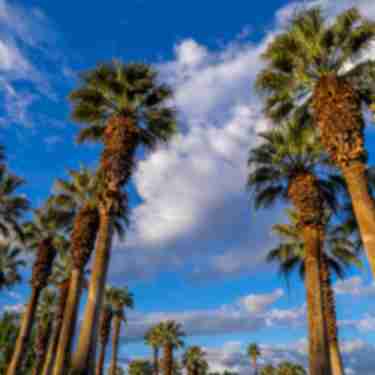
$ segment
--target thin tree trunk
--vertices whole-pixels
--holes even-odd
[[[112,354],[109,375],[116,375],[117,364],[118,348],[120,334],[121,328],[121,318],[119,315],[115,315],[114,322],[114,330],[112,338]]]
[[[164,375],[173,375],[173,349],[172,345],[168,344],[164,346],[164,357],[163,359]]]
[[[102,375],[103,373],[104,365],[105,361],[106,345],[101,345],[101,348],[97,365],[96,370],[96,375]]]
[[[343,169],[343,174],[345,178],[351,198],[354,211],[358,224],[366,253],[372,272],[374,278],[375,276],[375,204],[368,187],[368,178],[366,172],[366,167],[364,163],[356,162]]]
[[[19,375],[23,361],[28,350],[28,342],[30,338],[32,328],[40,294],[42,290],[39,288],[33,288],[32,291],[31,296],[22,320],[22,325],[19,334],[17,338],[15,349],[12,358],[11,362],[7,370],[6,375]]]
[[[100,210],[100,223],[98,236],[96,246],[95,256],[90,281],[87,304],[86,305],[77,348],[72,364],[72,374],[77,375],[93,375],[95,370],[95,363],[97,340],[99,319],[102,306],[110,257],[111,245],[113,233],[113,219],[107,209]]]
[[[330,361],[328,347],[327,332],[323,308],[323,295],[320,271],[321,235],[321,230],[318,226],[312,225],[305,225],[303,228],[303,235],[306,254],[305,259],[305,277],[307,308],[308,325],[309,329],[309,373],[316,375],[331,375]]]
[[[257,375],[258,371],[257,373],[257,361],[255,357],[253,360],[253,362],[254,374]]]
[[[77,269],[73,269],[71,277],[71,283],[69,289],[69,293],[64,312],[64,317],[58,343],[58,349],[56,355],[56,360],[54,365],[53,374],[56,375],[65,375],[68,373],[70,365],[72,347],[74,340],[79,307],[79,303],[83,286],[84,275],[83,271]]]
[[[154,375],[159,375],[159,348],[156,346],[154,346],[153,349],[153,363],[154,361],[153,367],[154,371]]]
[[[63,321],[66,304],[69,292],[70,284],[70,279],[61,284],[60,285],[60,292],[58,308],[56,312],[55,320],[56,319],[46,359],[45,363],[43,368],[42,375],[51,375],[53,370],[53,366],[55,362],[58,346],[60,335],[62,328]]]
[[[322,253],[321,262],[321,273],[323,292],[324,311],[324,315],[326,318],[326,323],[329,349],[332,373],[334,375],[344,375],[344,368],[340,351],[339,347],[338,336],[337,319],[336,314],[334,293],[332,287],[330,272],[326,256]]]

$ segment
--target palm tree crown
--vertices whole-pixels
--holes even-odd
[[[26,264],[25,260],[21,258],[21,249],[18,248],[6,243],[2,243],[4,244],[0,244],[0,291],[5,288],[9,289],[16,283],[21,282],[21,276],[19,273],[19,268],[25,266]]]
[[[129,292],[128,287],[120,288],[109,286],[106,291],[106,298],[113,308],[114,314],[119,316],[123,319],[125,319],[124,315],[124,311],[123,311],[125,307],[132,309],[134,306],[134,301],[133,294]]]
[[[183,339],[181,338],[185,336],[185,333],[183,332],[181,324],[178,323],[172,320],[167,320],[169,321],[161,322],[159,325],[160,333],[162,337],[163,346],[164,345],[171,345],[174,349],[178,349],[184,345]]]
[[[349,81],[357,91],[361,100],[367,104],[371,104],[375,89],[371,82],[375,75],[375,62],[366,60],[357,65],[352,63],[370,44],[375,39],[375,23],[362,17],[356,8],[349,9],[338,16],[334,23],[329,23],[324,17],[322,11],[318,6],[298,13],[292,20],[287,31],[279,35],[271,42],[262,57],[268,64],[259,75],[257,81],[257,88],[266,95],[265,112],[277,122],[296,110],[304,112],[308,111],[312,100],[312,94],[316,86],[322,77],[333,74]]]

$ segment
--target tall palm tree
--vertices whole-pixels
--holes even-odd
[[[117,360],[119,343],[121,328],[121,323],[126,321],[124,310],[126,308],[134,308],[134,300],[133,296],[126,287],[124,288],[110,287],[107,291],[107,297],[113,308],[114,319],[113,326],[114,324],[112,339],[112,355],[109,373],[109,375],[115,375],[116,369],[118,366]]]
[[[113,308],[109,300],[108,295],[108,289],[107,288],[105,297],[106,299],[104,306],[103,304],[103,309],[101,314],[101,318],[99,330],[100,330],[99,335],[99,340],[101,349],[99,355],[99,357],[96,369],[96,375],[103,375],[104,366],[105,360],[106,349],[108,344],[110,335],[113,316]]]
[[[25,266],[26,264],[25,260],[21,258],[21,249],[13,246],[8,243],[0,243],[0,291],[4,289],[9,289],[16,283],[21,282],[21,276],[19,273],[19,268]]]
[[[180,324],[172,320],[167,320],[169,321],[161,322],[159,325],[160,334],[162,338],[163,350],[164,348],[163,365],[164,375],[173,375],[174,362],[173,355],[173,351],[177,349],[183,347],[184,343],[182,339],[185,335]]]
[[[257,81],[257,87],[266,97],[265,112],[276,121],[291,115],[311,116],[321,135],[321,141],[333,161],[340,169],[347,183],[362,237],[373,274],[375,274],[375,237],[372,232],[375,225],[375,203],[369,192],[367,170],[367,157],[364,138],[364,119],[361,105],[371,105],[375,92],[375,62],[365,58],[364,52],[375,39],[375,23],[363,17],[356,8],[349,9],[337,16],[333,23],[325,19],[320,8],[313,8],[302,11],[293,18],[287,30],[279,35],[270,43],[263,56],[267,65],[259,75]]]
[[[350,239],[338,235],[336,226],[328,222],[326,230],[326,236],[324,240],[324,251],[322,254],[321,265],[323,297],[324,301],[324,314],[326,321],[332,373],[334,375],[344,375],[344,370],[338,340],[338,332],[336,315],[335,298],[331,281],[331,272],[335,273],[339,278],[344,278],[345,270],[354,265],[360,266],[361,262],[357,256],[357,250],[355,245]],[[271,262],[278,262],[280,273],[287,278],[294,270],[298,270],[303,281],[305,278],[305,249],[304,242],[298,227],[296,213],[293,211],[288,211],[289,223],[276,225],[272,228],[274,232],[281,240],[280,244],[269,252],[267,260]]]
[[[182,360],[182,364],[186,369],[188,375],[206,375],[208,371],[208,363],[205,358],[206,354],[199,346],[193,346],[189,348],[184,354]]]
[[[71,231],[71,240],[70,253],[72,261],[72,265],[69,284],[69,291],[66,303],[65,308],[54,368],[54,375],[64,375],[70,364],[72,343],[74,342],[75,330],[77,323],[77,315],[84,282],[85,269],[90,259],[95,243],[99,226],[99,213],[98,209],[103,189],[102,179],[94,172],[86,168],[82,168],[78,171],[69,171],[70,181],[58,180],[55,184],[55,195],[50,199],[49,203],[63,208],[73,220]],[[122,195],[114,217],[114,228],[117,234],[122,237],[124,233],[124,228],[127,223],[127,216],[126,201],[124,195]]]
[[[58,300],[55,312],[53,329],[51,337],[47,355],[42,373],[44,375],[52,375],[53,366],[55,359],[63,320],[66,303],[68,297],[72,267],[72,259],[68,251],[69,245],[66,243],[65,249],[59,253],[54,265],[51,280],[58,290]]]
[[[169,88],[158,83],[156,71],[144,64],[123,64],[119,62],[115,62],[100,65],[94,69],[83,74],[80,87],[71,93],[70,97],[73,104],[73,119],[85,125],[79,135],[78,142],[91,141],[104,143],[104,148],[100,163],[100,171],[105,181],[105,190],[99,206],[100,222],[97,245],[90,284],[89,293],[90,297],[86,306],[77,349],[73,362],[74,373],[92,373],[95,355],[98,321],[102,303],[110,256],[113,233],[113,215],[123,186],[127,184],[134,168],[137,150],[141,146],[146,149],[151,149],[160,142],[167,142],[175,132],[175,117],[174,112],[167,103],[171,96],[171,92]]]
[[[162,336],[160,330],[160,325],[156,325],[152,327],[146,332],[145,339],[145,341],[148,345],[152,347],[153,351],[153,369],[154,375],[159,375],[159,353],[160,349],[162,346]]]
[[[47,285],[50,274],[52,269],[53,261],[58,249],[62,242],[63,237],[61,233],[61,229],[65,224],[65,216],[58,212],[48,207],[43,207],[34,211],[34,220],[25,224],[23,229],[26,242],[29,247],[35,249],[35,259],[32,272],[31,285],[32,287],[30,299],[23,317],[20,331],[17,340],[11,362],[7,370],[7,375],[18,375],[22,362],[27,350],[28,345],[38,303],[41,292]]]
[[[19,240],[22,239],[22,229],[20,223],[20,221],[29,208],[29,203],[26,197],[17,193],[17,190],[24,184],[24,180],[9,172],[4,164],[0,164],[0,233],[6,238],[17,236]],[[2,159],[2,151],[0,148],[0,162]]]
[[[37,319],[38,323],[36,333],[35,343],[34,343],[36,358],[33,370],[33,375],[38,375],[41,373],[47,353],[48,346],[50,335],[50,330],[52,325],[52,321],[54,313],[54,309],[56,304],[56,293],[46,288],[42,293],[40,302],[37,309]]]
[[[247,353],[252,363],[253,368],[254,370],[254,374],[257,374],[257,363],[258,359],[261,354],[261,352],[259,347],[256,343],[252,343],[248,345],[247,349]]]
[[[336,200],[335,193],[336,184],[332,182],[330,169],[313,128],[306,126],[301,126],[299,121],[293,121],[260,134],[263,143],[250,151],[248,186],[253,196],[256,208],[272,206],[276,201],[291,202],[297,212],[298,222],[305,246],[306,282],[308,318],[309,326],[309,350],[310,372],[314,374],[330,375],[330,368],[327,335],[323,314],[322,286],[320,274],[321,251],[322,247],[321,239],[324,232],[324,225],[323,218],[326,207],[335,205]]]

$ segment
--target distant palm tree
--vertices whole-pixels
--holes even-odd
[[[146,344],[152,347],[153,351],[153,365],[154,375],[159,375],[159,353],[160,349],[162,346],[162,336],[160,330],[160,325],[156,325],[152,327],[146,332],[145,339]]]
[[[297,113],[302,116],[312,116],[321,136],[321,141],[333,161],[340,169],[346,180],[364,244],[372,271],[375,276],[375,237],[373,231],[375,224],[375,203],[369,192],[367,174],[367,153],[365,147],[363,105],[370,106],[375,95],[374,79],[375,75],[375,61],[363,54],[375,39],[375,22],[362,16],[356,8],[349,9],[337,16],[333,22],[325,18],[322,11],[318,6],[298,13],[291,21],[289,27],[269,44],[263,55],[267,65],[258,76],[257,85],[261,92],[266,95],[265,109],[268,115],[276,121]]]
[[[265,365],[260,371],[260,375],[277,375],[277,369],[272,365]]]
[[[182,359],[182,363],[186,370],[188,375],[207,375],[209,366],[207,360],[205,359],[206,353],[198,346],[193,346],[189,348],[184,354]]]
[[[324,224],[323,219],[326,208],[335,206],[337,185],[330,169],[315,132],[311,127],[302,125],[296,120],[260,134],[263,143],[250,151],[248,187],[253,195],[256,207],[270,207],[277,201],[288,202],[292,203],[298,215],[298,222],[305,246],[306,255],[305,260],[308,319],[309,325],[309,345],[310,373],[315,374],[330,374],[330,366],[327,335],[323,310],[322,289],[320,266],[322,246],[321,239],[324,232]]]
[[[18,239],[22,239],[23,237],[20,221],[29,208],[29,202],[25,196],[17,194],[17,190],[24,184],[24,180],[10,173],[4,165],[0,163],[0,233],[7,239],[10,237],[15,235]],[[0,162],[2,159],[2,149],[0,149]]]
[[[43,289],[47,286],[49,277],[51,273],[53,261],[58,249],[62,242],[63,236],[60,229],[65,226],[66,220],[65,215],[48,207],[43,207],[34,211],[34,220],[25,224],[23,230],[26,242],[29,247],[35,249],[36,253],[32,274],[31,283],[32,288],[31,295],[27,308],[23,316],[21,327],[16,344],[12,359],[7,371],[7,375],[18,375],[22,364],[23,359],[26,353],[31,332],[40,295]]]
[[[19,273],[19,268],[25,266],[26,264],[25,260],[21,258],[22,250],[7,243],[0,243],[0,291],[4,289],[9,289],[16,283],[21,282],[21,276]]]
[[[354,265],[361,266],[355,245],[349,238],[338,235],[336,227],[327,221],[327,225],[321,262],[321,274],[324,305],[324,314],[326,322],[330,355],[331,365],[333,375],[343,375],[344,371],[338,340],[338,334],[335,303],[335,299],[331,279],[331,271],[335,273],[338,277],[343,278],[346,269]],[[287,278],[297,268],[302,279],[305,280],[305,248],[303,239],[298,226],[296,212],[288,210],[289,224],[280,224],[273,227],[274,232],[281,240],[280,244],[269,252],[267,260],[271,262],[278,262],[280,273]]]
[[[172,320],[167,320],[169,321],[161,322],[159,325],[160,334],[162,338],[162,342],[164,350],[163,365],[164,375],[173,375],[174,362],[173,355],[174,350],[183,347],[184,343],[182,339],[185,335],[180,324]]]
[[[56,293],[48,289],[45,289],[42,294],[37,310],[37,319],[38,323],[36,331],[36,336],[34,345],[36,358],[33,370],[33,375],[40,375],[46,358],[52,323],[54,312],[56,305]]]
[[[85,126],[79,135],[78,142],[93,141],[103,143],[104,147],[100,164],[100,171],[105,181],[105,190],[99,206],[100,222],[96,252],[93,266],[89,292],[90,296],[85,311],[76,353],[73,362],[73,369],[76,374],[92,372],[96,350],[96,342],[99,314],[102,304],[108,268],[113,232],[113,216],[117,206],[122,187],[128,183],[134,168],[136,157],[136,152],[141,145],[146,150],[152,148],[160,142],[167,142],[175,132],[175,115],[168,102],[171,97],[171,92],[169,88],[158,83],[157,74],[150,66],[143,64],[125,64],[117,62],[100,65],[94,69],[83,74],[80,86],[69,95],[73,105],[73,119]]]
[[[121,328],[121,323],[126,321],[125,312],[124,313],[125,308],[130,308],[131,310],[134,306],[134,300],[133,296],[126,287],[124,288],[110,287],[107,291],[107,297],[113,309],[114,319],[113,325],[112,346],[112,355],[109,373],[109,375],[115,375],[115,371],[118,366],[117,360],[119,343]]]
[[[282,362],[278,367],[275,375],[307,375],[306,371],[301,365],[289,362]]]
[[[110,335],[113,316],[114,311],[110,301],[108,292],[109,290],[107,287],[106,291],[105,300],[102,311],[99,329],[99,335],[100,351],[95,374],[98,375],[103,375],[104,366],[105,360],[106,350],[109,340]]]
[[[254,371],[254,374],[257,374],[257,361],[261,353],[259,346],[255,343],[252,343],[248,345],[247,349],[247,353],[249,357],[251,360]]]
[[[97,173],[86,168],[82,168],[78,171],[69,171],[70,181],[57,180],[54,189],[56,194],[49,199],[49,204],[53,207],[57,206],[64,210],[72,220],[70,231],[71,243],[70,247],[71,265],[69,280],[69,291],[65,308],[54,369],[54,375],[64,375],[70,362],[72,344],[74,341],[78,310],[84,282],[85,269],[90,259],[95,243],[99,226],[99,214],[98,210],[99,204],[103,190],[103,185],[102,180]],[[125,198],[119,201],[119,205],[114,218],[114,227],[117,234],[121,237],[124,233],[124,228],[127,223],[126,208],[124,204]]]
[[[134,360],[130,362],[128,370],[128,374],[131,375],[152,375],[152,367],[150,362],[146,360],[140,359],[136,360]]]

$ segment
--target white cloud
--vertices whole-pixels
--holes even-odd
[[[335,283],[334,288],[335,292],[339,295],[341,294],[345,295],[349,295],[359,297],[369,296],[375,294],[375,282],[369,285],[365,285],[363,279],[357,276],[343,280],[340,280]]]
[[[273,292],[268,294],[252,294],[241,299],[241,303],[249,312],[254,313],[258,313],[262,312],[281,298],[284,294],[283,289],[278,289]]]

